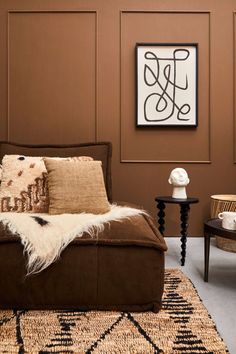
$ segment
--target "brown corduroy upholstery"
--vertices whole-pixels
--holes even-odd
[[[128,311],[142,311],[151,310],[156,312],[160,309],[164,280],[164,252],[166,248],[165,242],[150,218],[145,216],[136,216],[120,222],[112,222],[100,233],[93,238],[86,234],[81,238],[77,238],[63,251],[59,260],[46,269],[35,276],[25,277],[25,258],[19,237],[13,235],[0,224],[0,308],[31,309],[76,309],[85,310],[94,309]],[[37,156],[76,156],[76,151],[80,154],[91,156],[95,159],[103,159],[105,167],[104,171],[107,191],[111,200],[110,167],[111,148],[110,144],[87,144],[77,147],[21,147],[5,144],[0,145],[1,155],[14,153]],[[81,146],[83,151],[78,152]]]

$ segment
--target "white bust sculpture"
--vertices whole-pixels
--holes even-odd
[[[172,170],[168,181],[172,186],[173,184],[173,192],[172,197],[178,199],[186,199],[187,197],[186,190],[185,186],[186,187],[190,181],[188,177],[188,175],[185,169],[181,168],[176,168]]]

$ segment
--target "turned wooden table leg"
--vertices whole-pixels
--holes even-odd
[[[208,282],[209,262],[210,246],[210,239],[211,235],[206,233],[204,233],[204,281],[207,282]]]
[[[165,213],[164,211],[165,207],[165,203],[160,201],[159,201],[157,205],[157,207],[159,210],[158,214],[157,212],[158,218],[159,227],[158,228],[161,234],[164,235],[165,226],[164,228],[165,222]]]
[[[184,266],[185,262],[186,252],[187,232],[188,228],[188,220],[190,207],[189,204],[183,204],[180,206],[181,222],[181,266]]]

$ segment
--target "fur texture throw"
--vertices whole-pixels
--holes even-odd
[[[0,213],[0,222],[7,226],[12,233],[17,234],[20,238],[25,251],[28,257],[27,270],[27,275],[37,273],[48,267],[52,263],[59,258],[62,251],[65,247],[77,237],[81,237],[85,231],[92,237],[104,229],[104,224],[113,221],[117,221],[137,215],[144,214],[144,211],[134,208],[112,205],[110,211],[104,214],[95,215],[87,213],[75,214],[64,214],[58,215],[23,213]]]

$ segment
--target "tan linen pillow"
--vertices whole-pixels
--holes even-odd
[[[89,213],[98,214],[107,213],[110,209],[110,205],[108,201],[104,182],[101,161],[61,161],[49,158],[44,158],[44,160],[48,174],[49,202],[49,214],[78,213],[84,212]]]

